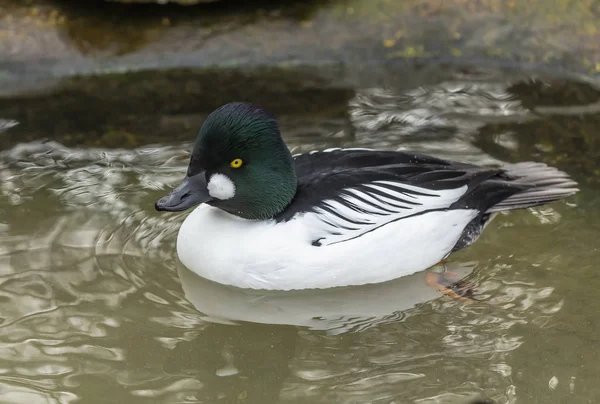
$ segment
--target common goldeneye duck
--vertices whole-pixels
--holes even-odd
[[[246,103],[229,103],[215,110],[207,117],[198,134],[185,177],[180,185],[155,204],[158,211],[181,211],[194,208],[181,225],[177,238],[177,254],[183,265],[200,276],[219,283],[244,288],[281,290],[323,288],[383,282],[424,270],[443,260],[454,251],[467,247],[475,241],[494,214],[501,211],[532,207],[565,198],[577,192],[576,184],[567,174],[541,163],[526,162],[493,168],[445,160],[416,153],[363,149],[331,149],[292,156],[280,134],[276,118],[259,107]]]

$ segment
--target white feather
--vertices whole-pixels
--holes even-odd
[[[345,241],[359,236],[400,219],[419,214],[430,210],[447,208],[459,199],[468,190],[466,185],[455,189],[435,191],[405,184],[388,181],[375,181],[365,185],[365,190],[349,189],[341,191],[343,201],[329,200],[322,202],[323,207],[316,208],[314,212],[307,213],[303,219],[312,230],[313,239],[319,240],[319,245],[324,246]]]
[[[287,222],[245,220],[204,204],[198,207],[186,218],[178,234],[177,251],[180,260],[187,268],[201,276],[219,283],[245,288],[286,290],[295,289],[324,288],[382,282],[411,274],[433,266],[447,255],[460,237],[464,228],[479,213],[474,210],[447,210],[433,211],[390,222],[374,231],[362,232],[361,236],[346,241],[319,247],[311,244],[319,230],[327,235],[329,225],[316,212],[299,215]],[[453,190],[438,197],[450,203],[459,191]],[[380,220],[371,215],[370,221]]]
[[[218,173],[216,173],[211,176],[209,181],[207,185],[207,189],[210,196],[222,200],[232,199],[235,195],[236,188],[232,180],[228,176]]]
[[[292,157],[295,158],[304,154],[307,154],[312,155],[316,153],[321,153],[319,152],[327,153],[337,151],[373,151],[373,149],[369,148],[342,148],[336,147],[338,148],[330,148],[322,150],[314,150],[307,152],[294,154]]]

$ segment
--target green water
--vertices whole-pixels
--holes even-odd
[[[480,164],[528,160],[545,161],[569,172],[581,184],[581,192],[569,200],[497,217],[474,246],[451,257],[447,267],[471,288],[477,300],[468,304],[443,295],[425,284],[426,272],[384,284],[325,291],[270,293],[243,291],[213,284],[190,273],[178,262],[174,247],[177,231],[186,214],[162,214],[154,211],[153,202],[179,181],[185,170],[192,137],[206,111],[198,111],[198,116],[155,115],[188,123],[157,143],[128,148],[91,142],[79,148],[71,134],[17,144],[0,151],[0,403],[416,403],[468,403],[479,397],[500,403],[592,403],[600,400],[600,333],[598,315],[600,209],[599,172],[600,92],[581,84],[538,79],[513,82],[501,77],[476,78],[457,74],[449,80],[392,87],[353,90],[322,113],[296,111],[280,115],[285,139],[296,152],[331,146],[361,146],[419,151]],[[2,136],[25,131],[38,116],[24,113],[14,122],[0,110]],[[67,109],[61,116],[43,116],[49,133],[74,118]],[[143,133],[155,142],[152,125],[145,125]],[[291,94],[301,103],[307,93]]]

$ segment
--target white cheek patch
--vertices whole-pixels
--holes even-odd
[[[231,179],[227,176],[223,174],[217,173],[211,176],[209,181],[207,185],[208,192],[211,197],[222,200],[232,199],[235,195],[235,186]]]

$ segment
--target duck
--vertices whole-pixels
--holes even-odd
[[[190,210],[177,232],[176,249],[178,260],[193,273],[214,282],[244,289],[283,290],[320,289],[381,283],[423,271],[445,261],[452,253],[470,246],[480,237],[487,224],[500,212],[530,208],[570,197],[579,191],[577,183],[567,173],[539,162],[506,163],[497,168],[453,161],[414,152],[360,148],[332,148],[292,155],[281,135],[276,117],[260,106],[247,102],[230,102],[212,111],[203,122],[196,137],[183,181],[154,204],[159,212],[181,212]]]

